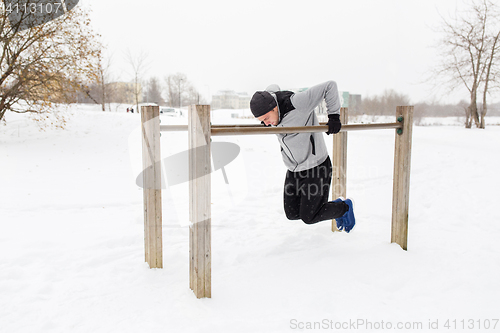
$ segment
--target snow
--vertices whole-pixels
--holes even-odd
[[[436,331],[428,327],[437,320],[441,331],[446,321],[453,328],[474,319],[476,330],[488,320],[499,319],[500,300],[500,213],[498,209],[500,127],[490,126],[485,130],[467,130],[460,126],[415,126],[413,140],[408,251],[390,243],[394,130],[350,132],[348,142],[348,196],[355,199],[357,226],[351,234],[330,232],[330,222],[309,225],[285,219],[282,204],[282,189],[285,171],[275,136],[247,136],[215,137],[214,141],[234,142],[241,147],[240,156],[225,168],[230,184],[225,184],[220,170],[212,174],[212,299],[196,299],[189,287],[187,183],[173,186],[163,191],[163,233],[164,269],[149,269],[144,260],[142,190],[134,183],[140,170],[140,115],[121,112],[98,112],[99,107],[92,109],[76,106],[66,112],[67,126],[65,130],[49,126],[44,132],[23,115],[7,114],[7,125],[0,125],[0,324],[2,332],[277,332],[335,330],[335,326],[356,323],[358,331],[385,331],[389,322],[395,331]],[[162,135],[162,157],[187,149],[187,133],[165,131]],[[214,123],[256,123],[250,119],[231,118],[230,112],[216,114],[214,110]],[[162,116],[162,125],[186,123],[186,118]],[[421,323],[422,329],[396,329],[397,324]]]

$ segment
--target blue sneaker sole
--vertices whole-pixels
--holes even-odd
[[[344,229],[344,223],[345,225],[344,219],[345,213],[343,216],[335,219],[336,221],[337,228],[340,232],[341,231]],[[341,198],[339,198],[333,201],[334,202],[341,202],[345,201]]]
[[[349,210],[346,212],[342,218],[344,219],[344,230],[348,233],[354,228],[355,224],[355,219],[354,212],[353,203],[351,199],[348,199],[344,201],[349,207]]]

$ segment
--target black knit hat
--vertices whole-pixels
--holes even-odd
[[[253,96],[250,102],[250,108],[253,115],[257,118],[265,114],[274,109],[277,105],[275,98],[267,91],[257,91]]]

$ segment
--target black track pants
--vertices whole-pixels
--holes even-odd
[[[348,205],[343,202],[328,202],[332,173],[332,165],[329,157],[320,165],[304,171],[296,172],[287,171],[284,187],[284,207],[285,213],[288,219],[293,220],[301,219],[305,224],[313,224],[321,221],[334,219],[342,216],[348,209]]]

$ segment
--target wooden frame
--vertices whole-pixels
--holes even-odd
[[[188,126],[159,126],[159,107],[143,107],[141,116],[143,139],[145,246],[146,260],[151,268],[162,268],[161,195],[160,131],[179,131],[188,130],[189,152],[190,231],[189,235],[190,261],[190,287],[198,298],[211,297],[211,152],[211,136],[220,135],[242,135],[311,132],[326,132],[327,125],[303,127],[265,127],[258,125],[226,125],[210,126],[210,105],[191,105],[189,109],[189,117]],[[341,109],[341,120],[343,124],[341,134],[333,135],[333,151],[332,164],[335,171],[332,178],[332,194],[334,198],[341,196],[346,197],[347,145],[347,130],[396,129],[393,186],[392,221],[391,240],[407,251],[409,196],[412,131],[413,123],[413,106],[399,106],[396,111],[397,121],[393,123],[371,124],[347,124],[348,116],[347,108]],[[336,230],[336,224],[333,220],[332,231]]]

